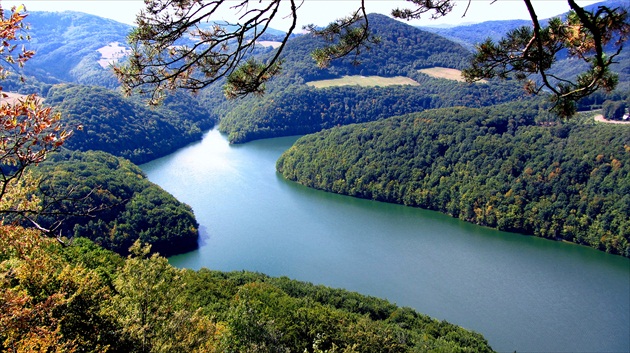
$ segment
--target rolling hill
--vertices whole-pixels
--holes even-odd
[[[139,164],[158,158],[201,138],[202,132],[212,127],[215,122],[214,117],[193,98],[185,92],[178,92],[167,98],[162,106],[151,109],[136,99],[122,97],[120,93],[96,86],[58,84],[49,89],[45,101],[63,114],[65,124],[72,126],[82,126],[82,130],[77,130],[65,146],[70,149],[79,151],[96,150],[104,151]]]
[[[372,30],[382,41],[359,57],[360,65],[353,65],[353,57],[337,60],[325,69],[318,69],[309,55],[313,50],[325,44],[320,39],[307,35],[296,38],[288,43],[284,53],[283,74],[268,85],[268,94],[263,97],[248,98],[221,105],[217,100],[217,91],[208,98],[208,105],[218,107],[216,113],[221,117],[220,130],[228,134],[231,143],[241,143],[255,139],[309,133],[336,126],[382,119],[391,116],[434,108],[458,105],[483,106],[518,99],[522,96],[520,88],[508,81],[491,85],[473,85],[442,79],[434,78],[420,72],[421,69],[440,67],[454,69],[464,68],[470,54],[464,47],[449,40],[379,14],[370,14],[369,19]],[[354,85],[338,87],[316,88],[306,84],[327,79],[340,79],[345,77],[369,76],[373,79],[407,78],[417,85],[391,85],[384,87],[362,87]]]
[[[524,26],[531,26],[531,20],[506,20],[504,21],[488,21],[476,24],[459,26],[447,28],[429,27],[418,27],[423,30],[443,36],[456,42],[462,45],[472,52],[475,50],[475,45],[484,41],[489,38],[494,41],[498,41],[507,33],[511,30]],[[626,91],[630,90],[630,51],[626,49],[618,56],[616,64],[611,67],[619,76],[619,80],[618,91]],[[567,59],[565,53],[560,53],[557,63],[555,64],[554,73],[562,77],[574,77],[581,71],[587,69],[587,64],[583,62],[572,59]],[[628,2],[624,0],[609,0],[585,6],[585,10],[596,11],[599,6],[606,6],[610,8],[623,7],[630,10],[630,6]],[[544,19],[540,21],[543,25],[547,23],[549,19]],[[567,14],[558,14],[559,18]]]
[[[25,74],[34,76],[39,80],[47,83],[70,82],[105,86],[110,88],[118,85],[117,79],[113,75],[108,68],[100,66],[98,62],[103,56],[98,50],[109,46],[113,43],[126,43],[126,37],[133,27],[115,21],[84,13],[67,11],[58,13],[48,12],[30,12],[25,21],[30,26],[29,33],[32,38],[28,46],[36,51],[36,55],[28,64],[25,69]]]

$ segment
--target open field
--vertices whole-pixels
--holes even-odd
[[[361,76],[355,75],[353,76],[343,76],[342,78],[307,82],[306,84],[318,88],[323,88],[337,86],[347,86],[352,85],[364,87],[386,86],[397,85],[409,85],[416,86],[420,84],[410,78],[401,76],[392,77],[370,76]]]
[[[428,68],[419,70],[419,72],[423,73],[435,78],[442,78],[461,82],[465,82],[465,81],[460,70],[450,68],[438,67]],[[479,83],[486,83],[486,80],[480,80]]]
[[[108,44],[108,45],[96,50],[101,54],[101,58],[98,62],[101,67],[106,68],[111,64],[118,62],[118,60],[128,54],[131,51],[124,46],[123,46],[118,42],[113,42]]]
[[[6,102],[10,104],[12,104],[18,99],[25,97],[26,95],[21,94],[12,92],[1,92],[7,97],[1,97],[0,95],[0,103],[4,103]]]
[[[595,121],[606,123],[615,124],[630,124],[630,120],[621,121],[613,120],[608,120],[603,117],[603,115],[599,114],[594,117]]]
[[[270,47],[274,48],[274,49],[279,47],[282,43],[278,41],[258,41],[255,43],[264,47]]]

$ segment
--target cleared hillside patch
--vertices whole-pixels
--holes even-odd
[[[6,102],[11,105],[15,103],[16,100],[25,98],[27,96],[25,95],[13,92],[1,92],[6,96],[0,96],[0,103],[4,103]]]
[[[126,48],[125,46],[118,42],[113,42],[96,50],[101,54],[101,59],[97,60],[99,65],[104,68],[108,68],[110,64],[114,64],[116,63],[130,52],[130,49]]]
[[[281,46],[282,42],[276,41],[258,41],[255,43],[264,47],[268,47],[277,48]]]
[[[371,76],[366,76],[355,75],[351,76],[346,76],[336,79],[321,80],[308,82],[305,84],[318,88],[322,88],[338,86],[351,86],[372,87],[381,86],[404,85],[417,86],[420,84],[411,78],[400,76],[393,77]]]
[[[432,68],[420,69],[419,72],[423,73],[435,78],[441,78],[458,81],[459,82],[466,82],[462,76],[462,72],[459,70],[450,68],[440,67],[434,67]],[[486,80],[480,80],[479,83],[486,83]]]

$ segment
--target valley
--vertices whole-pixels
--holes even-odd
[[[216,130],[211,130],[202,140],[165,157],[140,166],[151,180],[193,208],[200,225],[201,237],[199,250],[169,258],[173,265],[182,268],[240,271],[245,269],[349,290],[387,299],[400,306],[407,306],[441,320],[446,320],[483,334],[495,351],[622,351],[630,342],[625,332],[630,328],[630,305],[629,260],[587,247],[476,226],[437,212],[345,196],[313,189],[287,180],[275,171],[276,159],[293,145],[297,137],[267,139],[234,146]]]
[[[164,53],[126,43],[133,26],[79,12],[32,12],[25,17],[30,37],[8,38],[8,64],[23,45],[35,52],[20,52],[20,66],[2,81],[3,105],[0,205],[0,302],[4,304],[0,319],[0,351],[9,347],[55,347],[62,351],[240,351],[353,352],[630,351],[630,145],[630,125],[601,118],[596,114],[617,115],[630,107],[629,51],[624,48],[610,65],[620,84],[611,92],[598,91],[574,102],[575,115],[560,117],[556,102],[543,90],[540,96],[524,94],[523,82],[513,77],[465,83],[460,73],[470,66],[474,45],[486,37],[500,38],[523,21],[497,21],[445,29],[419,28],[376,12],[366,15],[375,42],[318,67],[314,50],[330,45],[326,37],[294,32],[283,47],[284,31],[255,26],[224,43],[217,57],[198,59],[213,68],[201,75],[192,71],[179,72],[176,79],[159,82],[160,64],[150,71],[163,92],[122,86],[110,66],[148,53],[176,72],[182,62],[168,61],[169,55],[200,45],[199,38],[234,34],[242,25],[211,21],[200,24],[197,33],[174,32]],[[248,63],[244,69],[192,92],[175,88],[180,83],[212,78],[221,67],[217,63],[235,42],[253,44],[240,58]],[[247,85],[269,74],[258,67],[273,60],[281,47],[280,73],[258,88],[263,92],[226,100],[226,85]],[[560,52],[551,75],[575,77],[586,66]],[[10,105],[34,92],[43,101],[22,107]],[[157,27],[144,28],[152,46],[159,42]],[[4,10],[4,23],[23,20]],[[620,0],[607,0],[604,6],[619,6]],[[131,78],[133,69],[117,67]]]

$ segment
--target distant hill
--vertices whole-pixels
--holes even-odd
[[[447,28],[429,27],[419,27],[420,29],[443,36],[460,44],[472,52],[476,44],[484,41],[489,38],[495,41],[500,39],[511,30],[515,29],[522,26],[531,26],[531,20],[506,20],[504,21],[489,21],[476,24],[459,26]],[[619,74],[619,84],[618,89],[626,91],[630,89],[630,51],[626,46],[625,50],[621,53],[617,60],[618,64],[613,66],[613,70]],[[556,74],[565,77],[570,77],[587,68],[587,64],[573,60],[569,60],[561,56],[554,69]],[[600,6],[606,6],[611,8],[620,7],[630,8],[630,3],[625,0],[609,0],[586,6],[584,8],[590,11],[596,10]],[[541,19],[541,24],[547,23],[548,19]],[[561,17],[566,14],[557,14]]]
[[[428,32],[434,33],[445,37],[463,45],[468,49],[473,50],[475,44],[483,41],[489,38],[496,41],[502,37],[509,31],[518,27],[531,25],[531,20],[516,20],[487,21],[480,23],[449,27],[419,26],[418,28]],[[590,11],[597,9],[600,6],[607,6],[612,8],[617,7],[629,7],[627,0],[609,0],[586,6],[584,8]],[[547,23],[548,19],[541,19],[541,24]],[[557,16],[563,16],[566,14],[558,14]]]
[[[352,56],[331,63],[330,68],[318,69],[310,54],[313,50],[324,45],[323,41],[311,35],[301,36],[290,41],[285,48],[283,74],[268,85],[268,94],[262,97],[248,98],[221,105],[217,103],[218,91],[208,96],[209,106],[218,106],[217,115],[221,116],[220,131],[227,133],[232,143],[240,143],[262,138],[310,133],[335,126],[377,120],[395,115],[454,105],[483,106],[518,99],[522,96],[522,90],[511,82],[495,83],[491,85],[471,85],[444,79],[434,78],[420,72],[421,69],[439,67],[455,69],[463,68],[471,54],[464,47],[445,38],[422,30],[380,14],[370,14],[368,18],[372,30],[382,41],[361,54],[358,65],[354,65]],[[327,79],[338,79],[347,76],[372,76],[371,81],[378,81],[378,77],[415,80],[416,86],[395,85],[384,87],[371,87],[349,86],[322,88],[310,87],[307,83]]]
[[[283,54],[285,62],[285,76],[292,76],[297,75],[305,81],[333,78],[338,78],[345,75],[377,75],[389,77],[401,75],[409,76],[411,71],[429,67],[440,66],[459,69],[463,67],[469,54],[465,48],[442,37],[419,29],[381,14],[369,14],[368,18],[373,34],[380,39],[380,43],[371,46],[358,57],[351,55],[331,63],[330,67],[323,69],[318,68],[311,56],[312,51],[325,45],[324,41],[311,35],[306,35],[295,38],[288,43]],[[354,64],[355,59],[359,61],[359,65]]]
[[[69,82],[90,85],[96,85],[112,88],[118,86],[118,82],[109,68],[109,64],[123,58],[129,49],[127,45],[127,36],[134,27],[97,16],[84,13],[71,11],[59,12],[39,12],[35,11],[29,13],[25,21],[30,27],[28,32],[33,39],[26,45],[36,51],[36,55],[29,63],[25,69],[25,74],[34,76],[38,81],[49,83]],[[284,36],[284,32],[270,28],[262,39],[268,41],[276,41]],[[182,44],[193,44],[183,39]],[[211,26],[212,22],[203,26]]]
[[[503,20],[501,21],[489,21],[476,24],[467,25],[445,28],[431,27],[427,26],[417,27],[425,31],[440,35],[460,44],[472,52],[476,44],[490,38],[496,41],[503,37],[509,31],[518,27],[530,25],[532,21],[524,20]]]
[[[82,130],[77,130],[64,146],[70,149],[79,151],[96,150],[104,151],[120,157],[126,158],[137,164],[144,163],[168,154],[185,145],[201,138],[202,132],[212,127],[215,122],[214,117],[193,98],[185,92],[178,92],[173,96],[167,98],[162,106],[152,109],[137,100],[123,97],[120,93],[96,86],[87,86],[67,84],[60,84],[52,87],[46,96],[46,102],[62,113],[64,124],[71,126],[83,126]]]
[[[114,87],[118,85],[117,81],[109,69],[101,66],[98,62],[101,58],[100,48],[106,47],[113,43],[125,43],[127,35],[133,27],[115,21],[84,13],[68,11],[64,12],[30,12],[25,21],[30,27],[29,33],[32,38],[28,46],[37,52],[35,56],[25,68],[25,73],[34,76],[39,80],[47,83],[70,82],[85,84],[95,84],[108,87]]]

